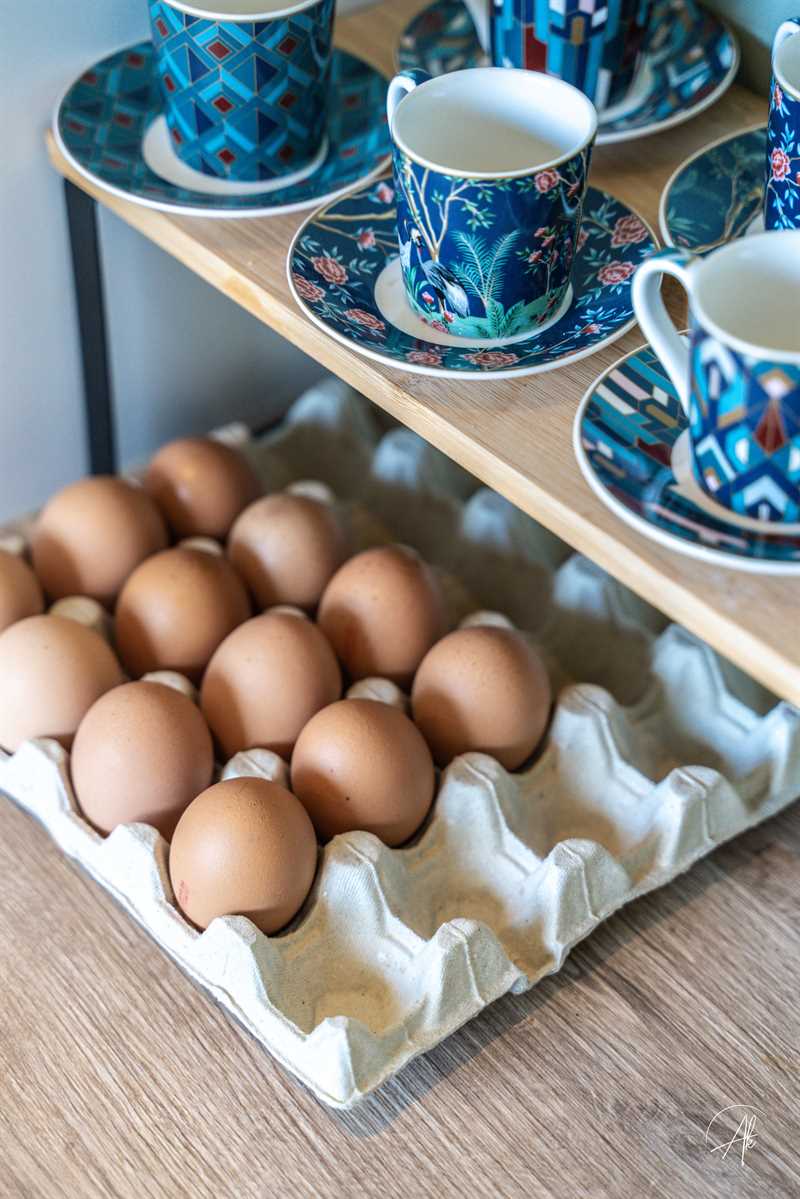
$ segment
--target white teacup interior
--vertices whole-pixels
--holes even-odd
[[[694,305],[702,321],[745,353],[757,354],[761,350],[800,361],[800,230],[761,234],[731,243],[705,260],[698,274],[694,294]]]
[[[578,90],[557,79],[531,71],[485,68],[477,68],[452,73],[419,85],[399,103],[392,122],[392,133],[399,146],[422,164],[456,175],[482,176],[522,174],[567,159],[580,150],[594,135],[598,116],[592,104]]]
[[[790,88],[795,94],[800,94],[800,29],[797,34],[789,37],[779,46],[774,59],[774,69],[776,77],[784,88]]]
[[[197,16],[213,19],[217,17],[232,19],[252,20],[262,18],[268,19],[282,15],[289,15],[315,4],[319,0],[184,0],[166,0],[170,7]]]

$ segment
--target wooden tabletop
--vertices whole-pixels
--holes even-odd
[[[643,341],[638,328],[605,350],[558,371],[511,381],[451,381],[411,375],[358,356],[320,331],[299,311],[287,288],[285,265],[290,241],[307,214],[268,219],[227,221],[169,216],[103,193],[73,171],[50,140],[51,159],[58,170],[213,285],[557,533],[677,621],[684,624],[784,698],[800,705],[800,639],[797,635],[798,579],[755,576],[710,566],[664,548],[629,528],[592,493],[580,473],[572,449],[572,425],[579,400],[600,372]],[[658,206],[664,185],[678,162],[711,140],[766,119],[766,100],[737,87],[698,119],[657,137],[596,149],[591,179],[634,206],[656,229]],[[420,0],[397,0],[339,21],[339,43],[365,56],[391,75],[394,46],[410,15],[421,7]],[[685,323],[685,301],[675,285],[667,287],[678,319]],[[111,280],[109,286],[125,286],[125,280]]]
[[[190,983],[113,901],[66,860],[31,819],[0,798],[0,1195],[40,1199],[68,1196],[244,1199],[277,1196],[512,1196],[603,1199],[786,1197],[799,1195],[800,1018],[796,996],[800,949],[800,811],[793,809],[714,854],[672,885],[623,910],[574,951],[561,973],[522,997],[508,996],[401,1074],[353,1113],[339,1115],[322,1106]],[[766,654],[759,676],[798,699],[798,645],[788,643],[790,586],[711,571],[650,546],[610,518],[581,485],[567,452],[571,412],[589,378],[638,337],[570,370],[515,384],[447,385],[396,373],[352,356],[304,322],[287,296],[281,260],[299,218],[231,224],[173,219],[110,199],[110,207],[281,332],[605,564],[668,611],[715,635],[739,661]],[[657,192],[677,157],[725,130],[757,119],[764,105],[737,90],[694,126],[600,156],[601,177],[653,218]],[[373,56],[388,69],[388,48],[412,6],[398,2],[343,23],[343,45],[384,47]],[[755,1115],[754,1142],[715,1151]],[[532,454],[540,429],[544,453]]]
[[[800,1017],[797,999],[800,950],[800,809],[793,809],[714,854],[681,880],[623,910],[574,951],[561,972],[522,997],[505,997],[350,1113],[340,1115],[322,1106],[194,987],[111,899],[63,858],[32,819],[0,798],[0,1195],[28,1199],[207,1199],[326,1197],[523,1197],[530,1199],[789,1199],[800,1194]],[[742,1162],[739,1142],[724,1159],[713,1147],[732,1138],[742,1112],[728,1112],[705,1131],[719,1111],[735,1104],[757,1109],[755,1140]]]

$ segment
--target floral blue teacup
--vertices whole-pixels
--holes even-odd
[[[335,0],[162,0],[149,0],[153,44],[171,143],[179,160],[201,173],[238,183],[263,181],[265,188],[300,182],[321,164],[327,151],[326,124]]]
[[[764,215],[766,229],[783,229],[800,228],[800,17],[787,20],[778,28],[773,45],[773,74],[767,145],[767,160]]]
[[[601,109],[621,102],[629,89],[640,61],[654,0],[465,0],[483,48],[496,66],[544,71],[578,87]]]
[[[522,338],[558,320],[566,303],[581,219],[590,157],[597,126],[597,114],[591,102],[578,90],[556,79],[530,71],[475,68],[430,79],[423,71],[411,71],[395,77],[388,90],[388,113],[393,146],[398,238],[405,290],[412,310],[437,331],[473,340]]]
[[[692,451],[692,468],[697,484],[716,504],[746,519],[782,527],[800,521],[800,322],[797,315],[800,290],[800,230],[765,233],[732,241],[703,259],[678,249],[665,250],[645,261],[634,276],[633,299],[638,322],[669,375],[688,419]],[[688,293],[691,333],[688,346],[674,327],[659,293],[664,273],[677,277]]]

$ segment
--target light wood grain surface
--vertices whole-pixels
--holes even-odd
[[[800,1016],[798,1012],[800,811],[793,809],[713,855],[676,883],[624,910],[573,952],[563,971],[524,997],[507,997],[405,1071],[352,1114],[335,1114],[319,1104],[184,977],[106,895],[59,854],[40,827],[5,800],[0,802],[0,1196],[45,1199],[67,1196],[245,1199],[278,1196],[507,1196],[632,1199],[760,1199],[800,1194]],[[570,371],[523,383],[456,388],[396,374],[352,358],[303,322],[288,300],[279,257],[298,220],[230,225],[170,219],[112,202],[111,207],[333,369],[504,491],[560,529],[568,484],[576,488],[574,542],[586,541],[592,522],[627,580],[640,559],[651,600],[655,570],[684,604],[711,591],[724,638],[731,639],[745,601],[763,604],[764,636],[773,635],[771,676],[797,691],[796,660],[785,654],[792,589],[699,570],[617,528],[579,485],[564,450],[575,396],[613,353]],[[737,92],[696,129],[619,149],[605,168],[619,194],[640,194],[646,210],[677,154],[756,113],[755,101]],[[708,1121],[731,1103],[759,1109],[756,1138],[742,1165],[735,1146],[724,1160],[710,1148],[735,1130],[728,1116],[705,1144]],[[395,35],[411,5],[394,3],[363,19],[364,36],[349,35],[350,46]],[[542,452],[531,456],[541,426]]]
[[[800,1194],[800,1017],[798,1011],[800,811],[793,809],[715,854],[676,883],[619,913],[574,952],[561,973],[523,997],[506,997],[400,1075],[353,1113],[338,1115],[320,1105],[190,983],[109,897],[60,856],[40,827],[5,800],[0,805],[0,1195],[38,1199],[67,1196],[244,1199],[278,1196],[483,1197],[511,1196],[606,1199],[789,1199]],[[724,1161],[704,1143],[705,1127],[729,1104],[750,1104],[759,1110],[755,1141],[743,1166],[734,1148]]]
[[[604,567],[674,619],[692,629],[780,695],[800,704],[800,639],[797,635],[798,579],[762,578],[708,566],[659,546],[627,527],[593,495],[579,472],[572,450],[572,424],[577,405],[594,378],[622,354],[643,343],[638,329],[600,353],[559,371],[515,381],[445,381],[410,375],[361,358],[314,327],[297,308],[288,291],[285,269],[288,247],[304,216],[238,221],[170,217],[106,195],[75,174],[50,140],[50,152],[55,166],[140,231],[237,302]],[[593,180],[632,204],[656,227],[658,204],[664,184],[680,160],[709,141],[766,117],[766,101],[737,87],[695,121],[654,138],[598,149],[593,160]],[[338,41],[392,73],[393,46],[410,15],[421,6],[418,0],[396,0],[340,22]],[[675,311],[683,321],[686,307],[676,287],[668,287]],[[110,279],[109,287],[126,286],[128,281]]]

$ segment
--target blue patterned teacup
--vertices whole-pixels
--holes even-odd
[[[472,340],[517,339],[547,326],[560,316],[568,291],[580,226],[591,150],[597,127],[597,111],[583,94],[559,80],[528,71],[475,68],[430,79],[422,70],[397,75],[388,88],[388,113],[393,146],[398,238],[405,290],[411,309],[435,330]]]
[[[800,292],[800,230],[760,234],[733,241],[703,259],[678,249],[665,250],[642,263],[634,277],[633,302],[639,323],[672,380],[689,421],[694,475],[700,487],[719,505],[746,518],[775,525],[800,521],[800,322],[797,315]],[[674,327],[659,293],[664,273],[677,277],[688,293],[691,331],[688,345]]]
[[[773,45],[773,72],[768,130],[764,217],[767,230],[800,228],[800,16],[786,21],[778,28]]]
[[[256,182],[283,187],[307,177],[321,164],[327,151],[326,116],[332,47],[334,0],[179,0],[149,0],[154,49],[171,142],[176,155],[192,169],[233,182]]]
[[[582,90],[600,110],[621,103],[632,83],[640,61],[654,0],[465,0],[483,48],[496,66],[542,71],[558,77]]]

